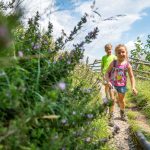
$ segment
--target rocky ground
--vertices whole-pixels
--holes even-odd
[[[115,135],[109,140],[111,141],[109,141],[112,146],[116,150],[139,150],[141,149],[136,147],[138,146],[133,142],[133,138],[130,133],[131,133],[129,128],[129,124],[127,122],[120,120],[119,106],[115,106],[114,119],[115,124],[114,127],[110,127],[110,131]]]

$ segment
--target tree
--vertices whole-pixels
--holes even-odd
[[[131,58],[139,59],[143,59],[147,61],[150,61],[150,36],[149,34],[146,42],[147,43],[143,43],[141,39],[139,38],[141,37],[137,37],[137,41],[135,42],[135,46],[136,48],[132,50],[131,51]]]

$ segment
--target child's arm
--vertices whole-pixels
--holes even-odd
[[[131,84],[132,91],[134,95],[137,95],[137,91],[135,87],[135,79],[133,73],[132,67],[129,63],[128,68],[128,72]]]

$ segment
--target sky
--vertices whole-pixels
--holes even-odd
[[[81,17],[86,13],[89,15],[88,20],[86,24],[75,39],[75,42],[81,41],[87,33],[96,27],[100,28],[99,29],[99,33],[96,40],[95,40],[90,44],[85,47],[85,60],[88,56],[91,63],[96,59],[101,59],[105,53],[104,48],[105,44],[110,43],[113,45],[113,51],[117,44],[125,44],[129,51],[135,48],[134,44],[138,36],[144,41],[147,37],[149,33],[150,15],[150,0],[95,0],[95,4],[93,0],[31,0],[25,0],[24,5],[26,6],[25,21],[27,23],[27,19],[35,15],[36,11],[39,11],[41,15],[40,26],[41,28],[46,30],[48,22],[50,20],[54,27],[53,32],[54,38],[59,38],[62,29],[69,35],[70,31],[73,30],[74,26],[79,22]],[[71,49],[71,44],[70,42],[66,47],[66,49]],[[105,19],[113,17],[113,20],[108,20],[104,21]],[[123,17],[116,17],[121,14]],[[96,11],[97,13],[93,12]]]

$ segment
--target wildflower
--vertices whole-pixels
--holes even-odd
[[[32,42],[31,44],[32,48],[34,46],[34,42]]]
[[[48,44],[48,42],[47,41],[43,41],[44,44]]]
[[[66,124],[67,122],[67,120],[66,119],[62,119],[61,122],[62,124]]]
[[[6,27],[2,26],[0,26],[0,37],[5,37],[6,33],[7,35],[7,31]]]
[[[23,57],[23,52],[22,51],[18,51],[18,55],[19,57]]]
[[[69,61],[67,61],[67,64],[71,64],[71,62]]]
[[[108,101],[107,97],[106,97],[102,99],[104,104],[107,104],[108,102]]]
[[[74,115],[76,115],[76,112],[74,111],[71,113]]]
[[[92,89],[90,88],[88,88],[87,91],[87,93],[90,93]]]
[[[58,84],[58,88],[62,90],[65,90],[66,88],[66,83],[62,82],[59,82]]]
[[[37,43],[38,44],[35,44],[33,48],[34,50],[39,49],[40,49],[41,45]]]
[[[63,58],[61,55],[57,58],[60,60],[64,59]]]
[[[54,61],[53,64],[56,64],[56,61]]]
[[[85,140],[86,142],[90,142],[91,140],[90,136],[89,138],[88,136]]]
[[[93,114],[87,114],[87,118],[92,119],[94,117]]]
[[[52,138],[54,139],[55,139],[55,140],[59,138],[58,135],[56,135]]]

